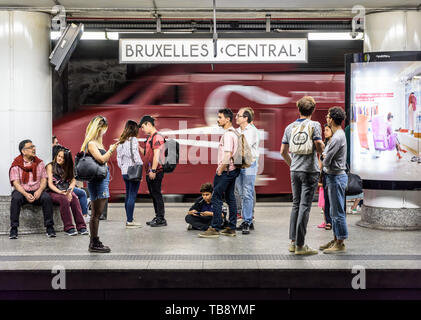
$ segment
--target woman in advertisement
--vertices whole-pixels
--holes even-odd
[[[414,92],[411,92],[408,99],[408,115],[409,129],[411,134],[414,134],[414,127],[415,129],[414,122],[414,117],[416,109],[417,100],[415,95]]]
[[[397,151],[397,156],[399,160],[402,159],[400,152],[406,153],[407,151],[401,148],[401,146],[396,133],[393,132],[393,126],[392,119],[393,121],[393,116],[391,112],[389,112],[387,116],[387,135],[388,145],[391,146],[395,146],[395,147]]]

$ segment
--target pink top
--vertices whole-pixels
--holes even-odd
[[[21,180],[21,178],[23,170],[21,169],[17,166],[11,168],[9,177],[11,182],[18,180],[21,185],[24,189],[26,191],[35,191],[39,189],[40,187],[40,183],[43,178],[47,179],[47,174],[43,160],[38,164],[37,169],[37,179],[38,180],[34,181],[32,172],[29,173],[29,179],[27,184],[23,184]],[[24,160],[24,167],[31,166],[33,162],[28,162]]]
[[[416,111],[417,100],[415,95],[414,94],[410,94],[408,104],[409,105],[413,104],[412,105],[413,111]]]
[[[221,165],[225,154],[225,152],[231,152],[233,156],[237,149],[238,145],[238,140],[237,135],[233,132],[234,128],[230,128],[226,130],[225,131],[222,137],[221,137],[218,149],[218,167]],[[231,171],[237,169],[234,165],[233,161],[231,158],[230,163],[228,170]]]

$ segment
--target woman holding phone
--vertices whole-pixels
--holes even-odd
[[[112,250],[108,246],[104,246],[99,239],[98,234],[100,216],[104,209],[110,195],[109,190],[110,174],[108,168],[106,178],[99,180],[88,181],[88,189],[91,201],[92,212],[90,222],[90,239],[89,252],[108,253]],[[111,144],[107,152],[103,144],[103,137],[108,128],[108,123],[106,118],[102,116],[95,116],[90,122],[86,130],[84,142],[81,147],[81,151],[86,152],[96,160],[100,164],[105,164],[105,166],[120,143]]]
[[[48,192],[54,204],[59,204],[61,216],[64,226],[64,232],[70,236],[74,236],[78,234],[87,235],[88,233],[78,197],[73,191],[75,187],[76,181],[74,177],[74,164],[70,150],[62,148],[58,151],[52,162],[47,165],[46,169],[48,177]],[[72,215],[77,226],[75,227],[73,223]]]

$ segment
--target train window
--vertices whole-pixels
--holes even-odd
[[[170,85],[165,88],[161,94],[156,97],[153,103],[153,105],[157,105],[178,104],[183,104],[187,103],[186,94],[186,87],[183,85]]]
[[[121,101],[120,104],[133,104],[137,97],[138,97],[139,93],[138,91],[134,91],[134,92],[130,94]]]

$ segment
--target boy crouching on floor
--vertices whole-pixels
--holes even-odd
[[[189,224],[187,230],[200,230],[204,231],[207,230],[211,223],[213,215],[213,210],[211,202],[212,197],[213,187],[211,183],[206,183],[201,186],[200,191],[202,196],[198,198],[188,212],[184,220]]]

